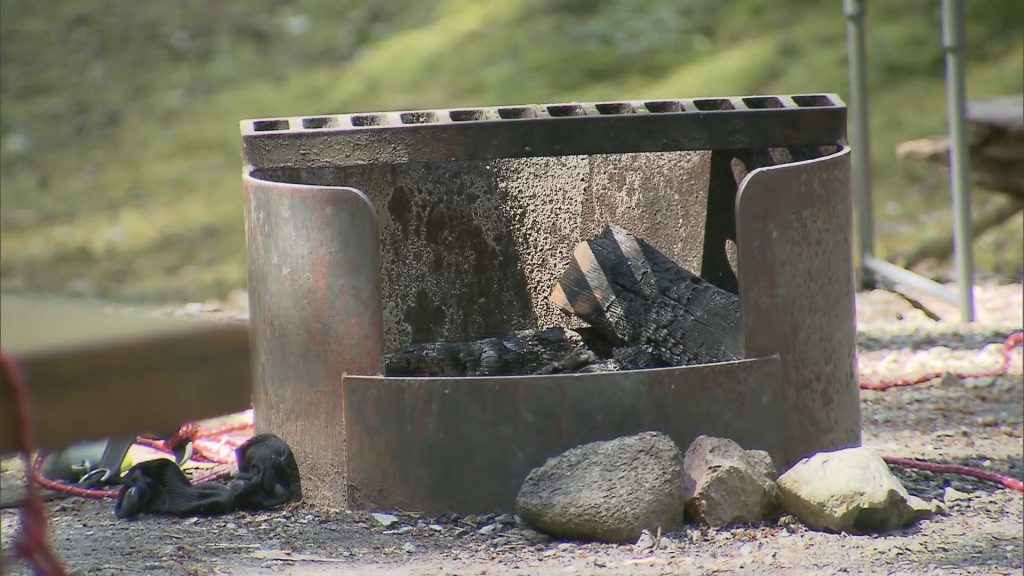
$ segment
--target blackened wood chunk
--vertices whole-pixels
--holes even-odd
[[[387,357],[385,361],[385,374],[389,376],[439,376],[444,377],[549,374],[616,369],[587,348],[578,334],[570,330],[555,327],[539,330],[525,330],[498,337],[465,342],[441,342],[413,344]]]
[[[617,346],[616,358],[623,368],[688,365],[736,360],[741,357],[739,333],[739,301],[736,295],[720,289],[681,267],[655,248],[616,225],[609,223],[598,237],[575,246],[572,261],[552,291],[551,300],[558,306],[590,323],[596,332]]]

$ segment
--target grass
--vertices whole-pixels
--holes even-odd
[[[208,1],[161,2],[52,0],[46,3],[6,2],[0,4],[0,284],[5,291],[69,292],[122,300],[182,300],[219,296],[245,284],[238,120],[246,118],[371,110],[551,101],[804,92],[846,92],[845,27],[840,3],[821,0],[783,3],[652,0],[643,4],[605,0],[437,0],[420,2]],[[945,131],[937,3],[929,0],[871,4],[869,16],[872,105],[872,150],[881,250],[895,256],[923,235],[937,233],[948,224],[945,178],[933,168],[895,159],[892,151],[900,141]],[[1024,91],[1024,42],[1014,23],[1024,20],[1024,5],[1008,0],[974,0],[968,3],[969,96],[973,98]],[[1007,225],[978,245],[979,261],[986,269],[1019,276],[1023,240],[1019,225]]]

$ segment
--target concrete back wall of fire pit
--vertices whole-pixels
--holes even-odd
[[[331,169],[257,170],[254,175],[265,179],[304,184],[349,186],[363,191],[376,209],[380,231],[385,353],[408,343],[479,338],[540,326],[579,325],[548,302],[548,294],[569,261],[574,244],[599,232],[606,223],[614,222],[644,238],[688,269],[700,271],[709,180],[710,153],[702,151],[414,163],[392,166],[363,165]]]

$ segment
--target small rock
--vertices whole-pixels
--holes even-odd
[[[923,516],[934,515],[944,515],[948,513],[948,509],[945,504],[936,499],[933,499],[927,502],[922,499],[912,495],[908,496],[908,502],[913,509],[921,512]]]
[[[515,529],[515,533],[517,534],[526,541],[532,544],[543,544],[551,541],[551,537],[548,535],[526,527]]]
[[[506,513],[495,517],[494,522],[498,524],[504,524],[502,525],[512,524],[516,523],[515,515]]]
[[[437,532],[441,532],[443,531],[443,527],[441,525],[437,524],[429,524],[427,527],[431,530]]]
[[[398,519],[395,515],[383,513],[373,513],[372,516],[380,525],[386,528],[392,524],[398,521]]]
[[[959,377],[947,371],[943,373],[942,377],[940,382],[942,386],[950,387],[959,385],[961,381]]]
[[[560,551],[567,551],[571,549],[572,549],[573,545],[570,543],[561,543],[557,545],[557,549]]]
[[[837,532],[876,532],[887,531],[902,527],[931,512],[912,505],[907,491],[891,472],[883,460],[873,451],[863,448],[851,448],[837,451],[820,453],[800,461],[778,479],[777,484],[781,492],[783,507],[810,527]]]
[[[495,532],[499,527],[497,524],[489,524],[484,526],[477,531],[477,534],[483,536],[487,536]]]
[[[943,492],[943,501],[948,506],[961,501],[969,500],[972,496],[970,494],[962,492],[951,486],[947,486]]]
[[[517,513],[532,527],[551,534],[565,537],[627,543],[635,542],[644,529],[669,531],[682,525],[684,502],[682,490],[682,454],[669,436],[653,431],[608,441],[591,443],[570,450],[549,460],[542,466],[531,471],[522,486],[516,501]]]
[[[402,545],[402,549],[405,553],[409,553],[409,554],[417,552],[417,547],[412,542],[407,542]]]
[[[645,552],[655,548],[656,544],[655,536],[648,530],[644,529],[636,543],[634,545],[634,551],[637,553]]]
[[[732,440],[701,435],[687,449],[684,459],[683,483],[687,514],[693,519],[715,527],[721,527],[729,524],[757,522],[777,510],[778,490],[774,481],[778,474],[768,452],[757,450],[745,450]]]
[[[382,533],[385,535],[400,535],[407,534],[413,531],[415,529],[410,526],[404,526],[398,529],[390,530],[386,530]]]

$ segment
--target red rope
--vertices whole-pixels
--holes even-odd
[[[235,462],[234,451],[244,443],[247,438],[232,437],[231,433],[247,430],[253,427],[251,411],[243,421],[235,422],[212,428],[205,428],[194,422],[183,425],[178,432],[164,441],[142,437],[138,438],[137,443],[144,445],[168,454],[174,454],[173,447],[185,441],[192,442],[193,446],[193,460],[225,464],[231,464]]]
[[[1024,482],[1017,478],[977,468],[954,464],[935,463],[899,457],[887,456],[882,458],[889,464],[941,473],[952,473],[965,475],[996,483],[1016,491],[1024,492]],[[1004,341],[999,364],[994,369],[971,372],[954,372],[953,375],[960,379],[964,378],[1001,376],[1007,374],[1011,360],[1012,349],[1024,345],[1024,331],[1017,331],[1009,335]],[[861,389],[872,390],[887,390],[891,388],[920,384],[942,376],[944,372],[930,372],[917,377],[873,382],[863,382],[859,385]]]
[[[251,413],[245,420],[213,428],[204,428],[194,422],[183,425],[176,434],[164,440],[142,437],[136,438],[136,443],[170,455],[175,455],[172,447],[183,441],[192,441],[194,448],[193,459],[221,464],[225,465],[191,479],[192,484],[223,478],[231,474],[235,464],[234,450],[243,444],[246,439],[230,436],[228,434],[249,429],[253,426]],[[44,459],[38,455],[31,472],[37,483],[48,489],[73,496],[100,499],[117,497],[120,489],[95,489],[83,488],[66,482],[49,479],[42,475],[41,468]]]
[[[1004,376],[1008,371],[1011,360],[1011,354],[1013,349],[1024,344],[1024,331],[1018,331],[1010,334],[1004,341],[1001,360],[995,369],[971,372],[953,372],[952,374],[959,379],[978,377]],[[859,382],[860,389],[869,390],[887,390],[891,388],[920,384],[943,376],[945,372],[938,371],[927,373],[911,378],[905,378],[872,382]]]
[[[25,485],[26,497],[21,509],[21,524],[20,533],[15,544],[16,554],[31,564],[35,573],[47,576],[65,576],[65,571],[49,545],[46,514],[35,481],[30,460],[35,451],[35,444],[31,416],[29,411],[28,390],[21,372],[13,357],[0,348],[0,362],[10,389],[16,412],[16,422],[20,443],[21,455],[26,466]]]
[[[1000,484],[1013,490],[1024,492],[1024,481],[1009,476],[972,467],[954,464],[935,463],[912,459],[888,456],[884,456],[882,460],[892,465],[941,473],[952,473],[966,475]]]
[[[120,489],[95,489],[85,488],[64,482],[47,478],[43,475],[41,470],[44,459],[42,455],[37,455],[35,459],[31,470],[31,474],[35,482],[47,489],[57,492],[80,497],[99,499],[106,498],[116,498]]]

